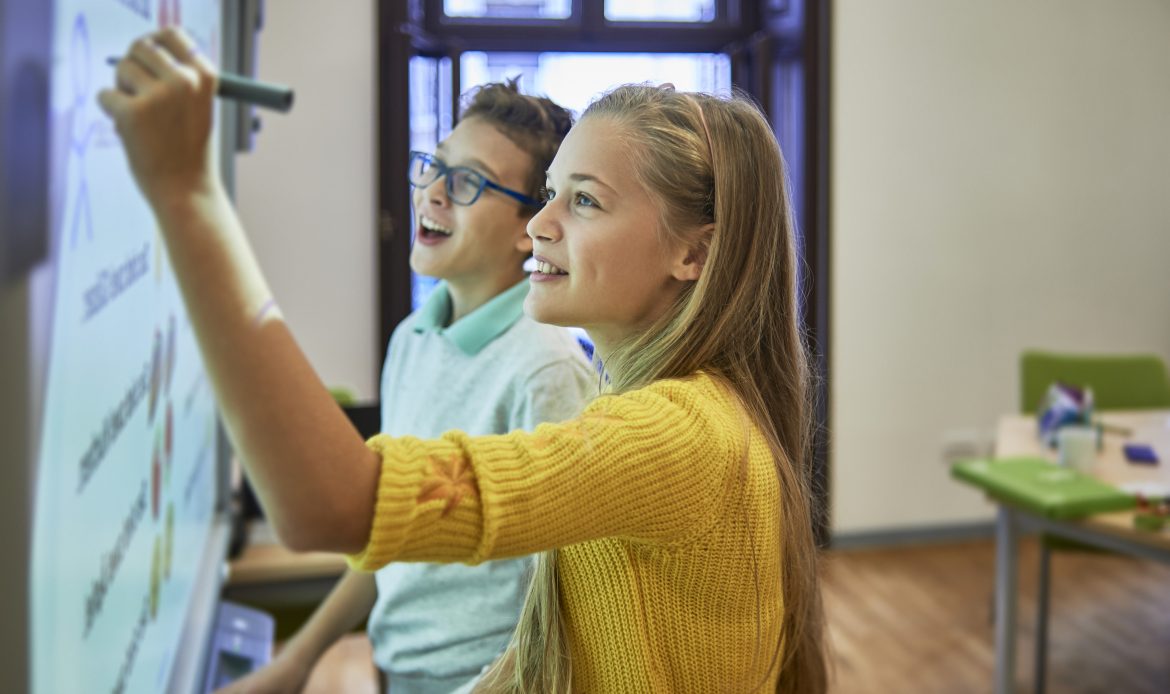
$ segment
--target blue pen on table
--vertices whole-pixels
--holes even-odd
[[[286,113],[292,109],[294,98],[294,91],[289,87],[255,80],[228,72],[219,72],[218,78],[217,96]],[[114,66],[120,61],[121,57],[113,56],[106,59],[109,65]]]

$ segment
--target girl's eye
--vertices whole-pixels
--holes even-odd
[[[582,193],[577,193],[575,197],[575,203],[578,205],[588,207],[596,207],[596,203],[588,196]]]
[[[554,191],[546,186],[542,186],[538,192],[538,200],[544,203],[551,201],[555,196],[555,191]]]

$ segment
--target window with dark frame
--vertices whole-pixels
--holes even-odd
[[[788,163],[798,224],[804,320],[812,343],[818,379],[816,468],[822,502],[817,525],[823,543],[827,538],[827,466],[825,458],[828,405],[828,261],[827,219],[828,3],[823,0],[413,0],[405,2],[383,0],[379,5],[380,87],[380,181],[381,353],[395,325],[403,319],[431,284],[409,272],[411,218],[406,166],[408,149],[430,149],[451,130],[461,93],[477,84],[520,74],[523,91],[545,94],[579,113],[584,104],[580,95],[559,91],[570,80],[549,81],[544,75],[571,70],[588,77],[590,97],[638,72],[643,81],[674,82],[678,88],[719,93],[731,88],[756,100],[772,124]],[[676,75],[680,64],[688,64],[687,78],[663,77],[657,68],[669,64]],[[612,60],[639,60],[635,69],[605,70]],[[607,83],[606,72],[618,78]]]

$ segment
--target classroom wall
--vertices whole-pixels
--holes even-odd
[[[307,0],[282,0],[265,3],[264,27],[260,37],[258,74],[261,78],[295,87],[296,103],[290,115],[261,112],[263,123],[254,152],[237,157],[237,189],[240,213],[275,296],[293,332],[326,385],[348,385],[363,400],[377,397],[377,373],[384,346],[378,346],[376,206],[376,44],[375,5],[371,2],[320,3]]]
[[[1157,352],[1170,361],[1170,27],[1168,0],[982,0],[836,0],[833,5],[831,161],[833,528],[840,535],[990,521],[992,510],[975,492],[948,479],[943,447],[982,446],[992,434],[997,416],[1017,409],[1017,358],[1027,346],[1077,350]]]

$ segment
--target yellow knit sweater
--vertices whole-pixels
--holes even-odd
[[[433,441],[376,436],[367,443],[383,460],[370,542],[363,552],[350,558],[352,567],[372,571],[392,561],[478,562],[560,548],[558,570],[572,658],[574,692],[731,692],[774,691],[780,657],[780,618],[779,486],[768,445],[730,394],[707,375],[665,381],[623,395],[599,397],[576,420],[539,426],[534,432],[474,437],[452,431]]]

